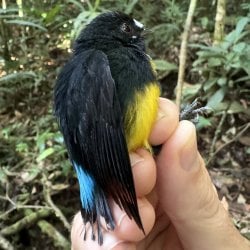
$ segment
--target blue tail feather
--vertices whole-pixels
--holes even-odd
[[[77,175],[80,188],[80,197],[82,205],[82,207],[88,211],[90,211],[92,210],[94,206],[94,202],[95,198],[94,195],[95,183],[92,177],[80,166],[73,162],[74,167]]]
[[[100,219],[102,217],[104,218],[107,225],[108,229],[113,230],[115,226],[115,224],[107,198],[102,189],[98,186],[93,178],[84,168],[73,161],[73,165],[75,169],[78,179],[80,190],[80,196],[82,207],[81,212],[83,220],[85,224],[89,222],[92,226],[92,239],[95,239],[95,231],[93,226],[96,222],[97,227],[96,230],[97,230],[98,242],[101,245],[103,242],[103,238]],[[83,238],[86,239],[86,230]]]

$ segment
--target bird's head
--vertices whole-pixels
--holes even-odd
[[[108,12],[101,14],[91,21],[81,33],[76,41],[78,44],[82,42],[89,41],[100,41],[100,43],[111,42],[110,44],[114,43],[113,45],[117,44],[121,44],[123,46],[129,46],[138,45],[144,49],[144,39],[142,33],[144,30],[144,25],[138,21],[121,12]]]

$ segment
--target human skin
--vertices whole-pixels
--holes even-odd
[[[177,106],[168,100],[160,98],[158,118],[151,132],[150,141],[152,145],[163,145],[159,155],[154,158],[146,149],[140,149],[130,154],[131,162],[140,214],[145,231],[145,236],[137,226],[134,221],[130,220],[124,211],[111,201],[113,213],[116,223],[116,227],[114,231],[105,230],[105,223],[103,223],[104,231],[104,242],[102,246],[91,240],[91,229],[87,230],[87,240],[83,241],[83,231],[84,227],[80,213],[76,214],[73,221],[71,233],[72,250],[88,249],[95,250],[110,249],[121,250],[125,249],[154,250],[158,249],[173,250],[250,250],[249,242],[241,236],[232,223],[228,213],[220,201],[206,169],[204,162],[197,149],[196,131],[194,125],[188,121],[180,121]]]

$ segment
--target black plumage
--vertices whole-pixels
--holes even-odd
[[[109,206],[108,199],[110,197],[126,212],[129,217],[134,219],[139,228],[143,230],[143,226],[139,214],[126,139],[124,123],[126,111],[136,91],[144,88],[146,84],[156,80],[151,67],[149,58],[145,52],[145,47],[142,35],[143,27],[126,15],[118,12],[108,12],[97,17],[83,30],[74,45],[72,57],[64,67],[58,77],[55,89],[54,99],[55,111],[65,142],[70,159],[76,171],[79,180],[81,200],[81,211],[84,223],[96,224],[99,245],[103,242],[100,224],[100,217],[103,217],[111,231],[116,226]],[[93,226],[91,238],[95,239],[95,230]]]

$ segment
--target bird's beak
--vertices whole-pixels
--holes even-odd
[[[142,33],[141,31],[141,36],[143,36],[143,37],[148,35],[149,34],[153,33],[153,31],[147,28],[143,28]]]

